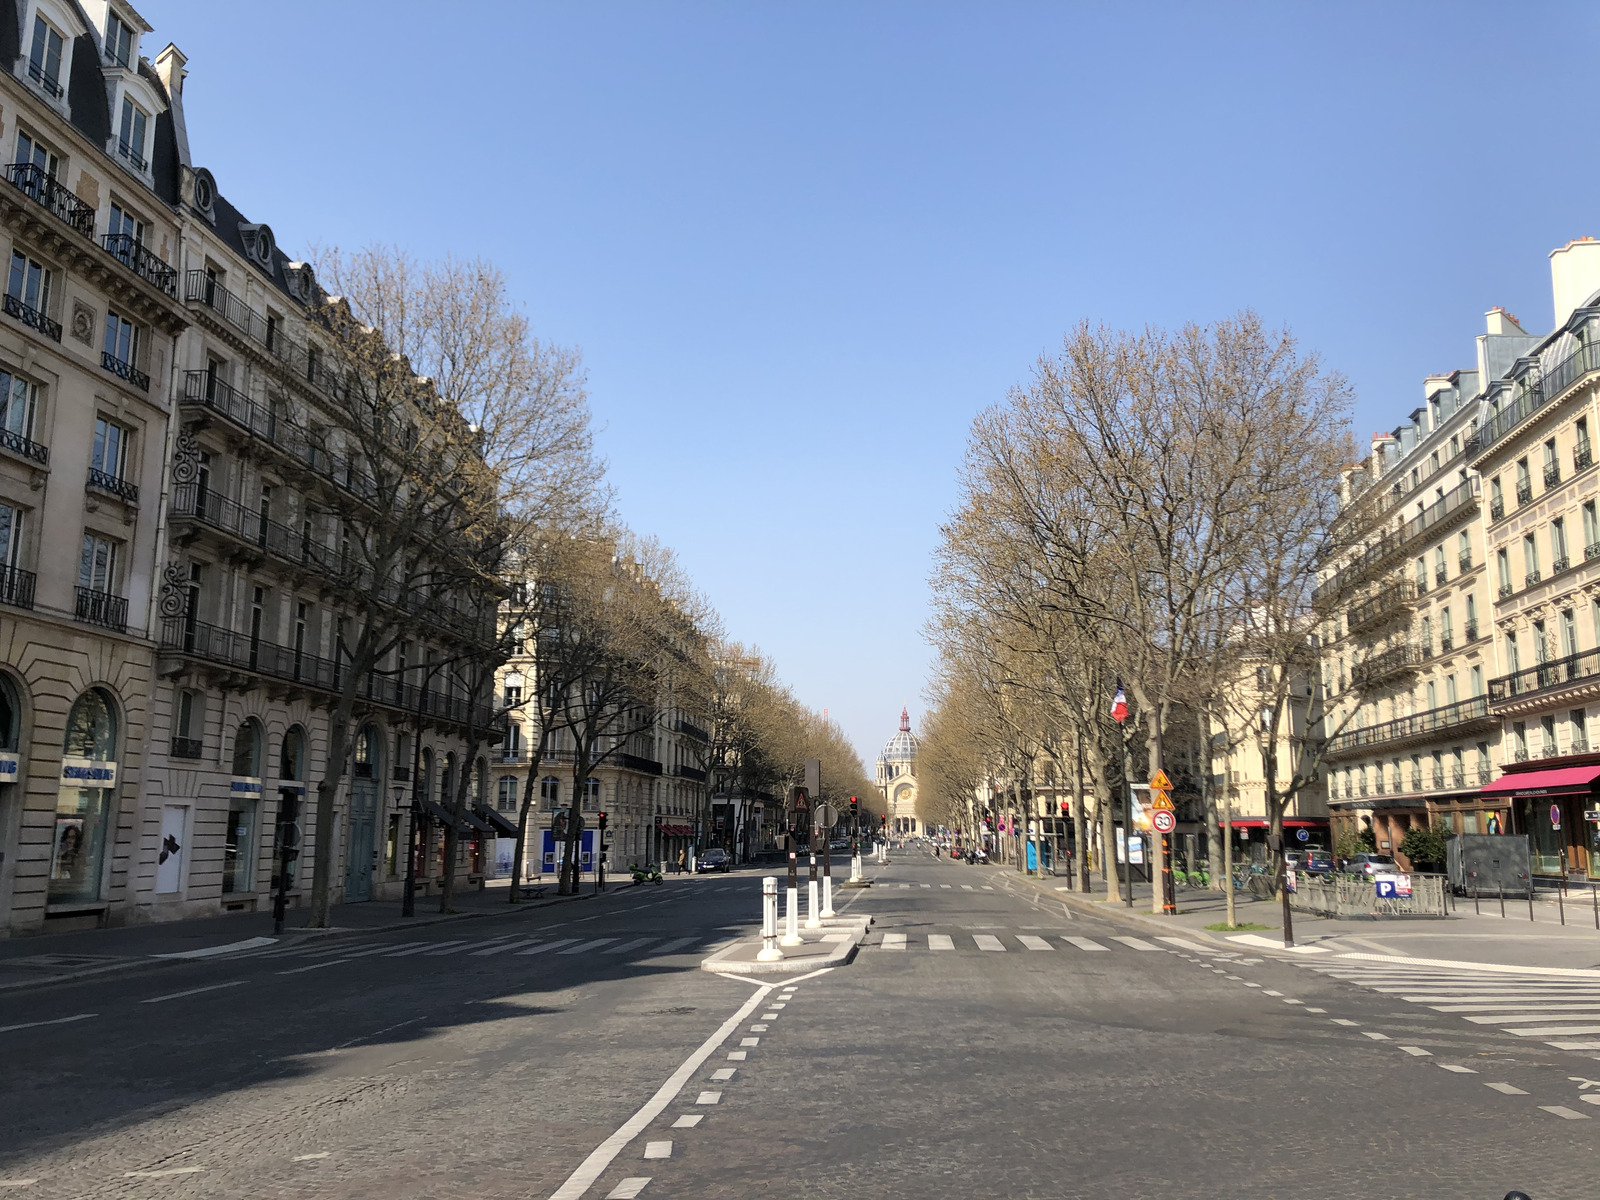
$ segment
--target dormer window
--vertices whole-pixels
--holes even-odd
[[[127,69],[131,65],[134,46],[134,31],[113,12],[109,17],[107,26],[104,52],[106,61],[110,64]]]
[[[146,134],[149,118],[148,114],[128,97],[124,96],[118,146],[118,154],[136,170],[142,173],[148,168],[145,157]]]
[[[59,99],[63,96],[63,88],[60,82],[64,43],[63,35],[41,16],[36,15],[28,67],[29,76],[54,98]]]

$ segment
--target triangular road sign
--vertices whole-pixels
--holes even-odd
[[[1170,790],[1172,785],[1170,780],[1163,770],[1158,769],[1154,776],[1150,779],[1150,787],[1154,790]]]

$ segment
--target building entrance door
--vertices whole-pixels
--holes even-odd
[[[377,783],[371,779],[356,778],[351,785],[345,892],[345,902],[364,902],[372,899],[373,858],[377,802]]]

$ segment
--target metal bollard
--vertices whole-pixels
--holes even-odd
[[[763,914],[762,929],[763,946],[757,957],[758,961],[769,961],[783,959],[782,951],[778,947],[778,930],[777,877],[769,876],[763,878],[762,903]]]

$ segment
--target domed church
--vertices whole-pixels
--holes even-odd
[[[877,785],[884,793],[890,832],[896,836],[919,836],[924,830],[917,812],[917,788],[915,770],[919,744],[911,730],[908,710],[903,708],[898,732],[886,743],[877,761]]]

